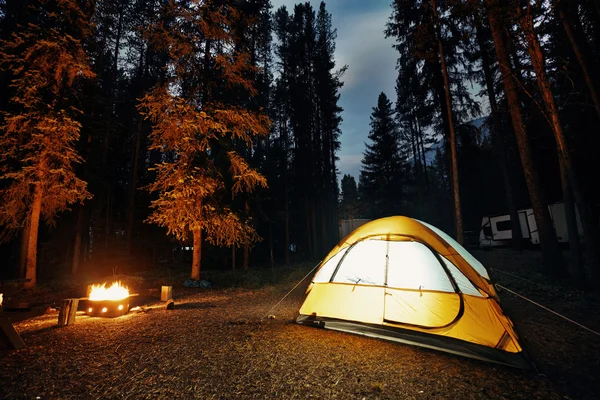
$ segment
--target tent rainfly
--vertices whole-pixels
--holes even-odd
[[[371,221],[358,228],[341,241],[322,261],[309,286],[297,319],[298,323],[415,345],[496,363],[527,369],[532,366],[524,354],[512,321],[503,313],[498,296],[483,265],[457,242],[437,228],[421,221],[401,216],[394,216]]]

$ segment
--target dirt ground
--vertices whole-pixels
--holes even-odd
[[[235,289],[194,289],[174,288],[175,310],[166,310],[160,302],[147,303],[142,311],[133,311],[122,317],[107,319],[78,315],[76,324],[60,328],[56,327],[58,311],[15,324],[27,346],[17,352],[1,348],[0,399],[262,399],[273,398],[294,399],[587,399],[600,398],[600,337],[567,322],[505,291],[500,292],[503,307],[516,325],[540,373],[530,372],[478,361],[431,350],[298,325],[292,322],[303,299],[304,283],[271,312],[276,317],[262,319],[293,285],[270,286],[259,290]],[[490,269],[495,280],[595,330],[600,330],[597,295],[573,291],[545,280],[533,266],[539,264],[538,253],[493,252],[473,252]]]

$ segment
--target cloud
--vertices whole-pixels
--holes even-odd
[[[332,23],[337,32],[335,57],[336,69],[348,64],[348,69],[342,78],[344,85],[341,90],[339,104],[344,110],[342,114],[343,121],[341,125],[342,134],[340,138],[341,144],[338,167],[341,175],[348,174],[353,175],[358,180],[359,170],[365,143],[368,139],[370,116],[372,109],[376,104],[378,95],[383,91],[391,100],[395,101],[395,88],[397,52],[392,48],[393,39],[386,39],[383,32],[391,12],[389,0],[333,0],[326,2],[326,8],[332,16]],[[293,13],[294,5],[299,1],[281,0],[272,0],[273,11],[285,4],[289,12]],[[309,1],[316,12],[321,1]]]
[[[339,180],[346,174],[354,176],[357,184],[360,173],[361,162],[362,158],[362,154],[342,154],[339,156],[340,160],[340,164],[345,166],[345,170],[340,172]]]
[[[383,31],[391,11],[388,7],[365,13],[339,16],[337,20],[333,14],[334,24],[338,29],[338,38],[335,56],[337,65],[348,64],[348,70],[343,77],[344,85],[341,91],[339,105],[345,109],[342,115],[343,121],[341,127],[342,132],[339,168],[342,175],[348,173],[358,178],[358,169],[354,162],[361,159],[364,148],[364,143],[368,141],[369,125],[372,109],[376,104],[379,93],[384,92],[393,102],[395,98],[395,81],[397,76],[396,67],[397,52],[392,48],[393,40],[385,38]],[[336,20],[340,21],[338,26]]]

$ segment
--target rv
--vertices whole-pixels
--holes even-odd
[[[510,214],[501,214],[503,215],[487,216],[482,218],[481,226],[479,236],[479,247],[486,248],[506,246],[510,244],[512,239],[512,224]],[[532,208],[517,210],[520,230],[523,240],[534,245],[539,245],[539,235]],[[548,207],[557,237],[558,243],[568,243],[569,238],[568,235],[564,205],[561,201],[550,205]],[[582,230],[581,223],[576,209],[577,228],[580,236],[582,236]]]

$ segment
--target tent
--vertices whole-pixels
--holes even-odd
[[[503,312],[499,299],[485,267],[457,242],[436,227],[418,220],[401,216],[394,216],[371,221],[359,227],[340,242],[321,262],[307,290],[307,294],[299,312],[298,323],[416,345],[487,361],[528,369],[531,365],[525,356],[513,323]]]

